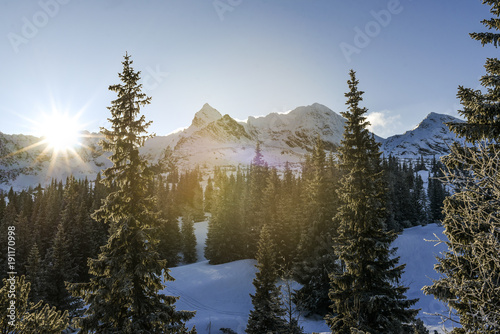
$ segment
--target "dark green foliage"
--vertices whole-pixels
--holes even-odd
[[[429,331],[425,326],[424,322],[420,319],[415,319],[417,320],[413,323],[413,327],[412,330],[408,331],[408,334],[429,334]]]
[[[269,168],[263,159],[259,145],[257,145],[256,152],[248,173],[247,180],[247,188],[245,192],[244,205],[244,224],[243,229],[245,234],[244,236],[244,240],[246,244],[245,257],[250,258],[255,258],[258,246],[258,242],[261,228],[266,223],[265,210],[266,205],[272,203],[264,203],[264,191],[267,185],[267,181],[269,176]]]
[[[210,220],[205,250],[205,257],[213,264],[223,263],[245,258],[254,258],[258,241],[255,237],[265,222],[269,227],[272,239],[277,246],[277,256],[276,261],[282,266],[288,269],[292,267],[297,253],[297,247],[302,231],[300,211],[301,213],[300,187],[292,172],[288,170],[282,178],[277,170],[259,166],[251,166],[245,175],[239,168],[236,172],[230,172],[217,168],[214,173],[213,189],[211,197],[212,213]]]
[[[276,286],[278,278],[277,266],[275,261],[276,257],[275,245],[272,241],[267,225],[262,228],[258,247],[257,260],[257,265],[258,271],[253,282],[256,290],[254,295],[251,295],[252,299],[253,308],[250,312],[248,323],[245,332],[249,334],[276,333],[285,333],[286,324],[283,318],[285,314],[283,304],[280,298],[280,288]]]
[[[17,327],[17,333],[34,333],[55,334],[59,334],[68,327],[68,312],[62,313],[54,307],[52,307],[48,304],[33,305],[28,312],[24,316],[22,322],[19,323]]]
[[[212,212],[213,204],[214,198],[213,200],[214,192],[213,185],[213,181],[211,177],[208,178],[206,189],[205,187],[204,198],[204,211],[207,212],[211,213]]]
[[[442,163],[434,158],[432,161],[431,170],[431,174],[428,181],[428,190],[427,188],[429,203],[429,210],[428,208],[430,222],[441,222],[443,219],[443,203],[445,198],[449,196],[448,191],[447,193],[443,179],[444,176],[443,171],[444,167]]]
[[[167,261],[167,266],[172,267],[176,266],[180,260],[179,255],[182,246],[179,226],[177,218],[180,213],[177,204],[176,195],[177,193],[175,184],[171,185],[164,182],[163,178],[160,175],[156,181],[156,186],[157,208],[160,212],[160,216],[162,220],[156,232],[159,240],[158,251],[161,258]]]
[[[194,233],[194,222],[192,216],[192,214],[188,212],[182,218],[182,225],[181,229],[182,241],[182,247],[183,259],[185,263],[192,263],[196,262],[197,258],[196,249],[196,237]]]
[[[396,237],[394,232],[385,230],[385,197],[386,187],[381,167],[379,146],[366,128],[368,124],[364,115],[367,110],[358,106],[363,93],[357,89],[358,82],[355,76],[355,72],[351,70],[349,83],[350,92],[346,92],[348,111],[341,114],[347,119],[344,135],[339,152],[340,167],[344,174],[338,192],[341,204],[334,220],[339,224],[338,235],[335,239],[335,251],[341,261],[342,267],[340,272],[331,272],[331,289],[329,295],[332,302],[333,314],[327,316],[327,322],[333,333],[350,333],[351,328],[371,333],[402,333],[406,324],[411,323],[418,312],[410,308],[418,300],[407,300],[404,293],[409,289],[399,283],[405,265],[398,265],[398,258],[393,256],[395,251],[389,247]]]
[[[197,168],[191,171],[187,171],[181,174],[177,186],[176,201],[176,205],[181,211],[178,215],[182,214],[182,210],[190,210],[195,221],[200,221],[204,219],[203,204],[203,190],[200,184],[201,176],[199,168]]]
[[[205,257],[209,260],[211,264],[220,264],[245,258],[245,254],[247,253],[246,244],[243,237],[244,233],[242,224],[241,199],[242,194],[238,191],[237,180],[233,175],[229,176],[219,172],[216,178],[215,200],[213,204],[213,212],[209,222],[205,251]]]
[[[300,213],[302,209],[300,195],[302,187],[287,164],[279,187],[280,191],[278,194],[277,203],[276,224],[270,225],[274,242],[277,246],[278,257],[277,261],[281,271],[292,271],[293,266],[297,259],[297,247],[300,241],[301,235],[303,231],[303,226]]]
[[[297,281],[303,285],[296,295],[296,301],[306,313],[313,314],[326,315],[331,304],[328,294],[330,287],[329,274],[337,270],[336,258],[333,247],[333,238],[337,232],[337,224],[331,222],[331,218],[335,213],[337,209],[338,198],[335,189],[337,188],[340,174],[332,158],[327,162],[322,142],[318,138],[312,154],[304,166],[303,185],[304,189],[302,193],[303,198],[302,219],[303,229],[302,236],[298,248],[294,276]]]
[[[141,93],[140,75],[131,68],[130,56],[126,55],[123,64],[123,72],[118,74],[122,83],[110,87],[118,96],[109,109],[111,113],[111,129],[101,129],[106,139],[101,142],[103,149],[111,152],[110,159],[114,165],[104,171],[104,185],[117,189],[108,195],[100,208],[92,215],[96,220],[108,224],[110,233],[107,244],[102,247],[98,258],[89,260],[89,273],[93,275],[89,283],[67,284],[73,296],[83,298],[88,306],[83,317],[77,319],[83,333],[93,332],[106,333],[186,333],[184,322],[194,316],[193,312],[176,311],[174,304],[177,298],[172,296],[167,296],[159,292],[164,286],[163,281],[172,281],[165,260],[161,260],[158,251],[157,229],[163,223],[156,209],[156,203],[146,187],[153,182],[153,173],[145,159],[139,156],[139,149],[150,136],[144,135],[151,122],[145,122],[145,116],[140,114],[140,108],[150,103],[150,98]]]
[[[72,313],[81,306],[77,298],[72,297],[66,289],[65,282],[76,282],[78,275],[75,260],[71,255],[71,246],[68,240],[66,231],[62,223],[58,226],[58,231],[53,241],[53,245],[47,254],[45,261],[45,270],[44,275],[47,283],[45,290],[45,300],[51,305],[56,306],[60,309],[69,311]]]
[[[34,244],[36,243],[39,255],[43,262],[47,261],[60,225],[64,228],[64,237],[70,246],[67,250],[67,256],[73,260],[77,275],[77,279],[81,281],[88,280],[87,257],[96,255],[100,246],[104,243],[107,233],[107,229],[90,218],[94,200],[101,202],[98,194],[94,193],[88,181],[78,181],[73,178],[68,178],[65,185],[53,181],[45,189],[39,186],[26,192],[16,193],[12,191],[11,196],[13,200],[5,210],[4,217],[0,223],[6,230],[7,226],[15,226],[17,231],[16,242],[16,268],[19,274],[27,273],[28,258]],[[19,209],[15,209],[16,203]],[[37,287],[33,287],[34,292]]]
[[[429,222],[427,206],[428,200],[423,187],[423,178],[416,172],[426,167],[422,159],[417,164],[421,166],[414,169],[412,163],[407,161],[400,162],[396,157],[390,156],[384,160],[382,166],[387,187],[386,206],[387,218],[386,225],[388,230],[401,231],[405,228],[420,225],[424,225]]]
[[[481,84],[486,90],[484,93],[480,90],[471,89],[459,86],[457,96],[460,100],[463,107],[459,112],[467,121],[463,123],[454,123],[450,124],[450,129],[468,142],[472,143],[484,140],[491,140],[498,141],[500,138],[500,107],[498,103],[500,98],[498,87],[498,77],[500,74],[500,60],[496,58],[487,58],[485,65],[486,75],[482,76],[480,80]],[[495,17],[481,21],[491,31],[479,33],[471,33],[470,36],[474,39],[480,41],[482,45],[493,44],[497,49],[500,34],[498,32],[500,29],[499,21],[500,13],[500,3],[495,0],[483,0],[483,4],[491,6],[490,11]]]
[[[31,291],[30,283],[26,281],[25,276],[11,276],[8,280],[4,278],[0,290],[0,333],[20,334],[29,333],[59,334],[68,327],[68,312],[57,311],[55,307],[51,307],[41,301],[34,303],[29,301],[30,289]],[[12,278],[15,282],[15,302],[16,316],[14,326],[8,321],[11,321],[9,308],[11,299],[8,295],[11,293],[10,286]]]
[[[424,158],[425,157],[421,156],[416,165],[415,170],[416,171],[423,171],[427,170],[427,169]]]
[[[485,65],[486,73],[480,80],[484,91],[467,88],[460,86],[457,94],[463,107],[459,112],[467,121],[463,123],[448,123],[451,130],[466,141],[467,145],[454,144],[450,154],[444,158],[444,179],[448,187],[452,188],[452,194],[445,202],[443,224],[449,250],[440,257],[436,270],[443,275],[441,279],[434,281],[432,286],[425,287],[424,291],[447,303],[450,308],[458,315],[462,328],[455,328],[453,333],[496,333],[500,331],[500,222],[498,214],[500,210],[500,183],[498,175],[500,156],[499,148],[500,130],[500,87],[498,79],[500,74],[500,60],[496,58],[488,58]],[[483,4],[489,5],[493,18],[481,21],[490,30],[482,33],[472,33],[471,37],[483,45],[492,44],[497,48],[500,35],[500,1],[484,0]]]
[[[0,189],[0,222],[2,221],[5,210],[7,205],[5,199],[5,197],[2,191]]]
[[[26,280],[31,283],[31,288],[30,301],[37,303],[41,300],[44,299],[46,291],[45,290],[47,286],[45,274],[45,268],[41,258],[37,244],[35,243],[32,248],[29,255],[26,266]]]
[[[444,159],[446,167],[445,179],[448,186],[452,187],[453,193],[445,202],[443,224],[449,250],[443,254],[435,268],[443,277],[424,289],[424,293],[431,294],[448,304],[459,316],[462,329],[455,329],[454,333],[491,333],[499,331],[500,309],[500,220],[498,216],[500,209],[500,191],[498,173],[500,166],[500,153],[497,145],[490,145],[484,143],[468,149],[456,146],[452,148],[451,154]]]

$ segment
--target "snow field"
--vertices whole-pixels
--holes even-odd
[[[187,323],[188,327],[196,326],[198,333],[220,333],[219,328],[230,328],[238,333],[243,333],[247,323],[249,311],[253,308],[250,295],[254,293],[254,288],[252,284],[256,271],[254,260],[242,260],[220,265],[209,265],[203,255],[203,251],[209,222],[205,221],[195,224],[195,233],[198,245],[197,250],[199,262],[170,269],[171,275],[175,278],[175,282],[168,282],[164,293],[180,297],[176,304],[177,310],[188,310],[197,311],[196,316]],[[401,264],[405,263],[406,267],[401,282],[408,287],[407,297],[411,299],[416,298],[420,299],[415,307],[421,309],[419,316],[430,329],[442,332],[441,318],[426,313],[441,313],[446,314],[446,309],[443,304],[432,296],[425,296],[421,290],[423,286],[432,284],[431,279],[440,278],[433,268],[436,261],[435,257],[441,252],[446,250],[446,244],[424,241],[437,239],[434,234],[443,239],[443,227],[431,224],[423,227],[419,226],[407,229],[400,235],[393,245],[398,248],[397,253]],[[300,325],[304,327],[306,333],[330,332],[323,319],[301,319]]]

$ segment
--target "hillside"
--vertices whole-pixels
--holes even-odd
[[[244,260],[218,265],[209,265],[203,256],[203,249],[207,231],[207,222],[195,224],[198,246],[197,250],[199,259],[198,263],[171,268],[171,274],[177,281],[167,283],[165,293],[181,297],[176,304],[177,309],[196,310],[197,314],[192,320],[187,323],[191,328],[194,324],[200,334],[211,333],[220,333],[219,329],[223,327],[230,328],[239,333],[244,333],[249,312],[252,308],[250,294],[255,292],[252,283],[256,270],[254,260]],[[401,257],[400,263],[406,263],[406,268],[401,281],[410,288],[407,294],[408,298],[420,298],[415,307],[421,309],[419,316],[429,328],[441,331],[440,318],[429,314],[438,313],[447,314],[444,305],[433,297],[424,295],[420,288],[431,283],[431,279],[437,279],[438,275],[433,268],[436,261],[435,256],[446,249],[446,245],[425,241],[436,239],[434,234],[442,237],[443,227],[432,224],[424,227],[420,226],[407,229],[398,237],[393,246],[399,248],[396,255]],[[306,319],[302,318],[300,323],[307,333],[318,332],[328,332],[328,328],[322,319]]]
[[[229,166],[248,165],[254,156],[256,146],[259,141],[265,159],[270,166],[283,167],[287,162],[298,168],[319,137],[327,150],[334,152],[342,139],[345,119],[325,106],[317,103],[312,105],[299,107],[286,113],[274,113],[260,117],[250,117],[244,122],[237,121],[228,115],[224,115],[206,103],[194,116],[191,124],[183,130],[166,136],[158,136],[147,141],[140,152],[152,162],[159,161],[167,147],[171,148],[180,168],[190,169],[197,165],[210,169],[216,166]],[[43,138],[21,135],[8,135],[0,133],[0,189],[7,190],[12,186],[17,190],[49,182],[53,178],[63,180],[72,173],[75,177],[93,179],[98,172],[110,165],[107,155],[98,144],[100,135],[86,132],[81,134],[80,145],[72,152],[57,156],[43,144]],[[448,145],[455,140],[455,136],[449,131],[445,123],[459,120],[447,115],[431,113],[413,130],[385,139],[376,137],[385,156],[393,155],[402,158],[416,159],[422,155],[427,158],[442,156],[448,152]]]
[[[453,142],[457,140],[456,136],[447,128],[446,123],[453,122],[463,122],[455,117],[447,115],[434,113],[430,113],[417,127],[410,131],[405,132],[404,134],[392,136],[386,139],[381,141],[382,145],[381,150],[387,155],[391,154],[401,158],[416,159],[422,156],[441,156],[449,153],[449,147]]]

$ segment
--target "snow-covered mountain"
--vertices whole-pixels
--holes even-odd
[[[434,155],[438,157],[449,153],[449,147],[454,141],[458,140],[454,133],[449,130],[446,123],[453,122],[463,122],[463,121],[451,116],[443,114],[430,113],[417,127],[410,131],[405,132],[404,134],[392,136],[386,139],[380,140],[382,144],[381,150],[387,155],[391,154],[398,157],[403,158],[415,159],[421,156],[432,156]]]
[[[142,152],[152,160],[157,160],[161,155],[162,149],[168,146],[174,149],[183,166],[202,165],[248,165],[252,159],[257,142],[260,143],[266,161],[271,165],[282,165],[287,162],[297,163],[303,160],[304,156],[313,146],[318,135],[328,149],[334,149],[341,141],[345,119],[328,108],[319,104],[297,108],[286,113],[272,113],[263,117],[249,117],[245,122],[239,122],[227,115],[222,116],[218,111],[206,103],[201,110],[196,113],[190,126],[182,131],[163,137],[157,137],[147,142]]]
[[[72,152],[55,154],[42,139],[34,136],[18,135],[8,135],[0,132],[0,189],[7,190],[12,186],[16,190],[47,183],[54,179],[64,180],[71,175],[76,177],[93,179],[100,170],[112,166],[108,158],[109,154],[103,151],[99,145],[100,135],[87,132],[81,133],[81,145]]]
[[[191,124],[185,129],[166,136],[158,136],[147,141],[140,152],[152,162],[162,158],[165,148],[170,147],[173,151],[181,168],[188,168],[198,165],[202,167],[248,165],[254,156],[257,143],[259,141],[265,161],[274,166],[282,166],[286,163],[297,164],[303,161],[305,156],[312,148],[316,139],[320,138],[328,150],[335,151],[342,138],[345,121],[343,117],[323,105],[317,104],[299,107],[286,113],[274,113],[261,117],[249,117],[245,122],[237,121],[228,115],[224,115],[206,103],[195,115]],[[82,144],[75,152],[56,156],[37,137],[21,135],[7,135],[0,133],[0,189],[14,188],[19,189],[46,183],[52,178],[64,179],[71,174],[79,178],[88,177],[92,180],[98,171],[111,165],[106,155],[98,145],[99,135],[86,133],[82,137]],[[376,137],[382,144],[382,149],[386,157],[390,154],[404,158],[418,158],[422,155],[427,156],[440,156],[448,152],[448,146],[455,138],[444,123],[459,120],[450,116],[431,113],[414,129],[403,134],[384,139]]]

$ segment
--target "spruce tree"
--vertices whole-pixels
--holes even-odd
[[[246,197],[244,201],[244,222],[243,229],[245,234],[244,238],[245,246],[245,258],[255,258],[257,250],[261,227],[266,223],[266,219],[264,211],[265,204],[263,199],[269,173],[269,169],[267,164],[264,160],[261,151],[259,142],[257,144],[255,154],[251,164],[247,179],[248,183],[246,191],[245,190]]]
[[[109,86],[110,90],[117,93],[117,98],[108,109],[111,113],[111,129],[101,129],[106,139],[100,143],[104,150],[112,152],[110,158],[114,165],[104,171],[104,183],[109,187],[116,186],[115,191],[108,195],[103,204],[93,215],[95,219],[109,225],[110,236],[106,245],[102,247],[98,258],[89,260],[89,273],[93,275],[89,283],[68,284],[73,295],[84,299],[88,306],[83,317],[77,319],[83,333],[186,333],[185,321],[194,316],[193,312],[176,311],[174,304],[177,298],[160,292],[165,286],[163,281],[173,281],[165,261],[160,259],[157,248],[156,230],[161,223],[154,199],[148,195],[147,187],[153,179],[153,174],[146,160],[139,155],[139,149],[150,136],[145,135],[147,128],[150,124],[140,112],[140,108],[150,103],[150,98],[141,92],[140,72],[135,72],[131,66],[132,62],[128,53],[123,62],[123,72],[119,74],[120,84]]]
[[[207,212],[211,213],[212,212],[213,204],[213,195],[214,191],[213,186],[213,181],[211,177],[209,177],[207,182],[207,186],[205,187],[204,196],[204,211]]]
[[[158,248],[161,258],[167,260],[167,267],[173,267],[177,265],[180,260],[179,253],[181,250],[181,236],[178,221],[177,206],[175,202],[176,192],[175,184],[173,184],[171,190],[169,184],[163,182],[163,178],[158,178],[157,207],[160,212],[160,217],[162,218],[162,222],[157,232],[157,236],[160,241]]]
[[[78,299],[70,295],[65,286],[65,282],[75,282],[77,278],[77,269],[75,261],[70,252],[71,246],[67,237],[67,233],[62,223],[58,225],[58,230],[54,238],[52,247],[47,253],[45,264],[45,273],[48,284],[46,286],[46,296],[45,300],[51,305],[63,310],[68,310],[71,314],[81,306]]]
[[[31,284],[25,280],[25,276],[12,276],[7,279],[3,279],[3,285],[0,289],[0,333],[18,334],[31,333],[58,334],[68,327],[68,312],[57,311],[55,307],[51,307],[41,301],[34,303],[28,300],[31,288]],[[10,287],[12,283],[15,285],[15,317],[13,322],[10,316],[11,312],[9,309],[12,298],[8,295],[12,294]]]
[[[258,141],[256,145],[255,154],[253,159],[252,160],[252,165],[255,166],[263,166],[267,165],[267,164],[264,159],[263,156],[260,146],[260,141]]]
[[[333,313],[325,318],[333,333],[350,333],[351,328],[372,333],[404,333],[404,325],[412,322],[418,311],[409,308],[417,302],[406,298],[404,293],[409,289],[399,283],[405,265],[398,265],[398,258],[393,256],[395,250],[389,247],[397,235],[391,231],[385,231],[385,220],[386,216],[384,199],[386,190],[382,173],[379,146],[367,129],[368,123],[364,115],[368,109],[359,107],[363,92],[358,90],[358,81],[352,69],[348,83],[350,90],[346,95],[348,110],[342,114],[346,119],[344,138],[341,143],[339,160],[341,169],[344,173],[338,192],[341,204],[338,212],[334,219],[339,225],[338,235],[335,239],[335,249],[342,265],[341,272],[333,272],[331,276],[331,289],[329,295],[332,302]]]
[[[40,256],[39,250],[36,242],[31,249],[27,262],[26,269],[27,273],[26,277],[27,281],[31,283],[31,290],[30,301],[37,302],[45,298],[45,291],[47,286],[45,274],[45,270],[44,265]]]
[[[450,154],[444,160],[447,167],[445,179],[447,184],[453,190],[453,194],[445,200],[443,225],[447,241],[448,250],[439,258],[435,270],[443,275],[439,280],[435,280],[431,286],[424,287],[424,293],[433,295],[447,304],[459,318],[462,328],[456,328],[452,333],[495,333],[500,331],[500,219],[497,215],[500,210],[500,183],[497,172],[500,168],[500,149],[499,145],[490,146],[486,142],[471,148],[463,148],[453,147]]]
[[[214,193],[213,213],[209,221],[205,250],[205,256],[209,261],[210,264],[220,264],[242,259],[244,258],[247,251],[246,243],[243,237],[242,226],[241,222],[242,218],[241,211],[241,194],[237,189],[237,182],[233,174],[228,177],[224,174],[219,174],[216,178],[217,189]]]
[[[196,247],[196,237],[194,233],[194,224],[193,217],[192,213],[189,211],[183,215],[182,220],[181,234],[182,236],[182,248],[183,258],[185,263],[192,263],[196,262],[197,258]]]
[[[285,311],[283,304],[280,298],[280,288],[276,285],[278,278],[278,274],[276,264],[276,250],[267,225],[264,225],[261,231],[258,247],[257,258],[257,265],[258,271],[253,282],[256,290],[254,295],[251,295],[254,308],[250,313],[248,323],[245,332],[249,334],[276,333],[285,333],[286,323],[284,319]]]
[[[7,204],[5,200],[5,198],[4,194],[0,189],[0,222],[2,221],[3,217]]]
[[[446,191],[445,185],[443,183],[443,179],[444,175],[442,171],[444,167],[442,163],[433,158],[431,168],[431,173],[429,177],[428,183],[427,194],[429,202],[428,212],[429,216],[429,220],[433,223],[437,222],[441,222],[443,219],[443,203],[445,199],[448,195]]]
[[[336,258],[333,247],[333,239],[337,229],[337,224],[332,223],[331,218],[336,212],[338,200],[335,191],[338,179],[333,166],[327,167],[327,163],[323,143],[318,136],[309,162],[305,167],[303,198],[303,227],[302,236],[298,248],[297,260],[294,270],[294,275],[296,279],[302,286],[296,294],[296,302],[309,314],[317,314],[324,316],[328,313],[330,302],[328,295],[330,284],[329,274],[338,269]]]
[[[460,86],[457,93],[463,107],[459,112],[467,122],[447,124],[450,129],[465,140],[466,144],[455,143],[449,155],[443,158],[446,185],[452,189],[452,195],[445,200],[443,224],[447,240],[448,250],[439,259],[435,269],[443,276],[438,280],[434,281],[432,286],[424,287],[424,293],[431,294],[443,301],[458,315],[462,328],[455,328],[453,333],[500,333],[500,221],[498,213],[500,212],[500,181],[497,173],[500,168],[500,84],[498,80],[500,73],[500,60],[496,58],[488,58],[485,65],[486,73],[480,80],[485,91],[466,88]],[[500,38],[500,1],[483,0],[483,4],[491,6],[490,11],[495,17],[481,21],[488,28],[487,32],[470,34],[473,39],[480,41],[482,45],[492,44],[497,48]]]

